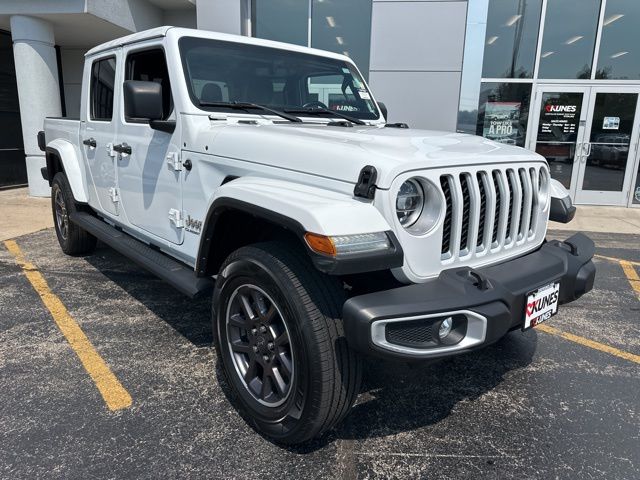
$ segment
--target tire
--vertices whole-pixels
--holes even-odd
[[[229,256],[222,266],[216,284],[213,302],[214,339],[231,400],[245,420],[260,433],[279,444],[300,444],[319,436],[333,427],[346,416],[356,399],[362,378],[361,358],[348,346],[344,336],[341,315],[345,295],[341,282],[316,270],[305,253],[292,243],[274,241],[240,248]],[[242,308],[247,299],[248,308]],[[289,337],[283,340],[283,333]]]
[[[74,199],[71,189],[66,176],[63,172],[59,172],[54,177],[52,184],[51,196],[54,225],[59,244],[63,252],[68,255],[80,255],[92,252],[96,248],[97,238],[70,221],[69,215],[77,210],[77,206]]]

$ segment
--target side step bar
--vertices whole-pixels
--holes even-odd
[[[208,293],[213,289],[213,279],[196,276],[194,270],[187,266],[152,248],[117,229],[98,218],[84,212],[75,211],[70,216],[70,220],[106,244],[171,285],[184,294],[192,298]]]

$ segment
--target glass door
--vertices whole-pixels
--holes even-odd
[[[540,112],[532,116],[532,128],[528,148],[535,151],[546,158],[549,164],[551,176],[562,183],[571,193],[574,198],[578,183],[577,174],[582,156],[583,142],[588,111],[588,106],[591,88],[587,86],[583,87],[576,87],[557,85],[551,86],[539,86],[536,92],[533,112]]]
[[[627,205],[636,163],[638,138],[638,101],[640,87],[591,87],[589,109],[577,176],[577,189],[575,197],[575,203],[609,205]]]

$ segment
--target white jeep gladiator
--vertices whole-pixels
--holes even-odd
[[[571,302],[592,288],[595,274],[593,242],[580,233],[563,242],[545,240],[548,219],[569,222],[575,211],[566,191],[551,178],[546,160],[533,152],[468,135],[420,130],[386,122],[386,109],[374,97],[354,63],[346,56],[282,43],[173,27],[162,27],[107,42],[86,53],[79,120],[47,118],[37,140],[47,156],[42,175],[50,182],[56,233],[63,252],[72,255],[89,254],[99,239],[191,297],[212,292],[214,342],[236,408],[258,431],[279,443],[302,443],[332,428],[348,413],[359,391],[362,355],[409,361],[433,359],[471,351],[496,341],[512,330],[530,328],[554,315],[561,304]]]

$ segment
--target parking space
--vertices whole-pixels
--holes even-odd
[[[596,289],[588,295],[566,307],[548,323],[551,328],[511,333],[497,344],[478,352],[423,366],[367,361],[363,393],[344,424],[321,440],[299,449],[284,449],[267,442],[247,426],[228,403],[211,344],[209,300],[189,300],[103,245],[93,255],[82,258],[66,257],[60,252],[52,229],[18,238],[16,242],[31,267],[40,273],[52,295],[60,300],[89,343],[82,348],[93,348],[132,400],[112,410],[74,345],[29,280],[13,253],[0,244],[0,478],[131,478],[257,478],[640,478],[640,295],[632,273],[640,274],[640,235],[592,234],[598,246]],[[624,268],[618,260],[626,260],[632,269]]]

